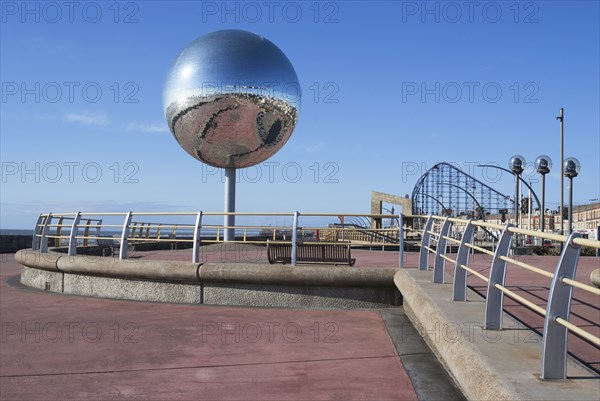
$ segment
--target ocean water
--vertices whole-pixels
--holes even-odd
[[[33,234],[33,230],[29,229],[0,229],[0,235],[27,235],[32,236]]]

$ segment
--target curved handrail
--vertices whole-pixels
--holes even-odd
[[[581,238],[576,234],[565,236],[515,227],[509,224],[503,225],[479,221],[450,218],[432,215],[428,216],[411,216],[406,217],[425,219],[429,222],[438,221],[466,224],[457,258],[453,259],[447,256],[445,246],[436,246],[435,250],[425,243],[421,244],[422,259],[420,263],[427,267],[428,254],[435,254],[436,260],[433,282],[439,282],[440,269],[445,270],[444,264],[439,265],[438,261],[449,262],[455,264],[452,300],[457,301],[466,301],[467,274],[461,273],[464,271],[475,275],[487,283],[488,287],[485,305],[486,309],[485,328],[491,330],[498,330],[502,328],[503,295],[507,296],[533,311],[545,317],[543,336],[542,366],[541,375],[542,379],[566,379],[566,368],[567,332],[571,332],[600,348],[600,338],[589,331],[570,322],[569,317],[573,287],[600,297],[600,289],[575,280],[575,274],[579,259],[580,247],[585,246],[600,250],[600,241]],[[554,272],[551,273],[525,262],[517,260],[509,256],[511,240],[514,234],[526,235],[563,243],[563,251]],[[542,308],[511,290],[504,285],[505,273],[507,263],[553,280],[546,307]],[[473,230],[468,226],[502,230],[502,234],[497,248],[493,252],[471,244]],[[466,248],[480,251],[492,256],[491,268],[488,277],[468,267],[468,258],[464,257]],[[437,233],[436,225],[428,223],[425,227],[432,227],[419,231],[424,237],[433,235],[446,240],[451,239],[442,233],[443,224]]]

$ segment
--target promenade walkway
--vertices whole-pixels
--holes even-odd
[[[0,318],[2,325],[0,369],[0,399],[368,399],[405,399],[409,400],[458,399],[462,397],[407,318],[402,307],[374,310],[250,308],[156,303],[99,299],[50,293],[23,287],[18,282],[20,268],[12,254],[0,255]],[[550,282],[543,277],[509,266],[505,286],[540,305],[545,305]],[[258,247],[231,245],[203,247],[202,262],[266,263],[266,252]],[[599,336],[600,298],[575,290],[571,318]],[[398,267],[398,253],[362,250],[352,250],[358,268]],[[600,367],[600,350],[570,334],[569,351],[596,372]],[[505,297],[505,309],[527,326],[540,331],[544,319]],[[187,250],[131,252],[130,258],[190,261],[192,252]],[[587,283],[591,271],[599,267],[600,258],[581,257],[576,279]],[[558,257],[522,256],[521,260],[549,271],[554,271]],[[489,269],[490,257],[476,253],[469,265],[482,273]],[[474,276],[469,276],[469,287],[484,296],[485,284]],[[540,336],[511,328],[511,333],[526,333],[518,342],[541,342]],[[413,270],[417,264],[418,253],[406,253],[405,266]]]
[[[20,268],[11,254],[3,254],[0,266],[0,314],[2,329],[0,368],[0,396],[1,400],[72,399],[82,400],[119,399],[165,400],[170,399],[242,399],[281,400],[304,399],[375,399],[379,400],[458,399],[462,397],[405,316],[401,307],[387,310],[323,310],[225,307],[123,301],[54,294],[24,287],[18,283]],[[158,257],[157,253],[148,252],[144,257]],[[173,251],[170,257],[187,251]]]
[[[550,286],[550,279],[515,266],[507,266],[506,287],[527,299],[545,308]],[[266,249],[244,244],[233,244],[225,248],[220,245],[207,247],[201,255],[202,262],[238,262],[267,263]],[[571,321],[596,335],[600,337],[600,298],[582,290],[575,288],[571,310]],[[365,249],[354,249],[351,254],[356,260],[355,268],[398,267],[399,259],[397,252],[370,251]],[[572,355],[600,375],[600,349],[573,335],[569,335],[569,349]],[[539,334],[543,331],[544,318],[508,297],[504,297],[505,310],[523,324],[522,328],[530,328]],[[137,252],[130,253],[132,257],[162,260],[191,260],[191,249],[186,250]],[[581,256],[575,280],[590,284],[590,275],[593,270],[600,268],[600,257]],[[559,256],[544,256],[528,255],[516,258],[522,262],[532,264],[550,273],[555,270]],[[468,265],[488,277],[492,257],[484,254],[471,255]],[[470,288],[484,298],[486,294],[487,283],[470,273],[468,283]],[[409,252],[405,254],[405,267],[414,269],[418,264],[418,253]],[[517,340],[538,343],[542,341],[541,336],[523,334],[524,337]],[[453,264],[447,263],[447,271],[448,275],[453,275]],[[449,300],[452,295],[448,293]]]

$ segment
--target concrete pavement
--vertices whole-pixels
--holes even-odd
[[[550,287],[550,279],[513,265],[507,265],[506,287],[540,306],[545,308]],[[600,300],[596,295],[574,288],[571,312],[572,321],[584,327],[596,336],[600,336]],[[229,260],[233,262],[251,261],[266,262],[266,251],[264,255],[260,250],[245,251],[244,244],[238,244],[235,252],[227,251],[217,247],[207,248],[207,252],[203,253],[203,260],[210,262],[223,262]],[[351,255],[356,258],[356,268],[380,268],[398,267],[398,253],[371,251],[364,249],[353,249]],[[569,335],[569,350],[571,354],[600,375],[600,349],[573,335]],[[520,321],[521,327],[530,329],[540,334],[543,328],[544,318],[508,297],[504,298],[505,311]],[[600,268],[600,257],[581,256],[575,278],[582,283],[591,284],[590,275],[593,270]],[[519,261],[533,265],[549,272],[553,272],[559,260],[558,256],[525,255],[517,257]],[[171,260],[191,260],[191,250],[180,250],[180,251],[136,253],[136,257]],[[469,266],[487,276],[491,262],[491,256],[483,254],[475,254],[470,257]],[[468,286],[478,294],[485,296],[487,284],[476,276],[469,274]],[[418,253],[406,252],[404,266],[415,268],[418,264]],[[446,271],[451,276],[454,272],[453,263],[446,263]],[[540,342],[540,337],[533,335],[531,341]],[[433,255],[430,255],[430,266],[433,266]],[[455,258],[456,254],[449,254],[449,258]]]
[[[387,313],[385,319],[378,310],[333,310],[223,307],[124,301],[55,294],[23,287],[18,282],[20,268],[11,255],[3,254],[0,270],[0,318],[2,325],[0,369],[0,398],[4,400],[65,399],[91,400],[104,399],[268,399],[279,400],[306,399],[462,399],[461,395],[404,315],[401,307]]]
[[[193,398],[237,399],[257,398],[262,399],[460,399],[461,395],[409,321],[402,307],[376,311],[357,310],[279,309],[175,305],[107,300],[54,294],[18,287],[19,268],[9,255],[3,255],[1,296],[2,316],[2,361],[0,365],[1,399],[102,398],[186,399]],[[470,331],[482,320],[483,305],[476,293],[485,293],[485,284],[474,276],[468,277],[471,290],[467,321],[456,303],[450,302],[449,285],[431,284],[431,272],[415,272],[418,254],[407,253],[405,265],[419,276],[420,284],[447,306],[453,324],[459,321],[471,322]],[[534,342],[525,360],[533,374],[538,373],[540,338],[526,329],[538,330],[544,324],[539,316],[506,298],[505,308],[523,323],[510,320],[509,329],[513,343]],[[509,265],[506,286],[540,305],[545,306],[550,280]],[[571,318],[599,335],[600,299],[575,289]],[[367,250],[353,250],[357,269],[398,267],[398,252],[371,252]],[[202,262],[263,263],[262,255],[254,256],[242,249],[219,249],[205,248]],[[569,350],[590,368],[598,368],[600,349],[569,335]],[[190,261],[191,250],[131,253],[133,259]],[[585,373],[586,378],[576,377],[559,385],[560,391],[550,395],[569,398],[582,382],[584,387],[597,386],[599,377]],[[516,377],[521,353],[506,353],[491,344],[490,354],[502,354],[511,377]],[[557,261],[556,257],[524,256],[518,259],[553,272]],[[588,282],[590,271],[598,267],[600,259],[581,257],[577,280]],[[491,260],[485,255],[475,254],[470,261],[470,267],[487,274]],[[498,396],[518,398],[529,390],[526,379],[524,387]],[[92,391],[82,393],[77,384],[83,381]],[[493,359],[476,358],[478,362],[494,364]],[[178,387],[176,377],[185,378],[184,385]],[[146,348],[131,340],[145,339]],[[451,278],[452,266],[447,263],[447,272]],[[414,303],[408,309],[414,318]],[[256,392],[244,388],[248,382]],[[40,392],[45,387],[56,393]],[[542,388],[553,388],[543,381]]]
[[[413,269],[402,269],[396,273],[395,282],[404,296],[404,310],[434,352],[451,373],[469,400],[597,400],[600,396],[600,377],[571,359],[567,361],[567,380],[540,380],[541,354],[541,343],[537,336],[505,313],[503,317],[503,329],[499,331],[482,329],[485,311],[484,300],[469,290],[469,302],[449,302],[452,284],[432,284],[430,272]]]

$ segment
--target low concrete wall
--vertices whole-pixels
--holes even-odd
[[[239,284],[208,282],[204,282],[203,289],[204,303],[216,305],[237,305],[267,307],[292,307],[315,308],[377,308],[388,307],[394,305],[400,305],[402,301],[400,294],[395,288],[377,287],[355,287],[321,286],[277,285]]]
[[[211,263],[199,264],[184,262],[145,260],[141,259],[123,260],[94,256],[69,256],[60,253],[50,252],[43,254],[29,250],[21,250],[14,256],[23,267],[21,281],[24,285],[55,292],[113,298],[151,301],[227,305],[289,307],[360,308],[379,308],[402,304],[402,298],[392,279],[397,269],[360,269],[347,267],[303,266],[296,267],[276,265]]]
[[[432,272],[409,269],[402,269],[397,272],[394,279],[404,298],[404,307],[406,314],[441,362],[454,378],[466,397],[471,400],[585,400],[598,399],[598,381],[591,372],[572,360],[568,361],[568,376],[579,379],[559,381],[544,381],[539,378],[541,363],[541,338],[507,315],[503,315],[503,331],[484,330],[485,300],[469,289],[467,302],[454,302],[450,300],[452,290],[451,277],[447,277],[446,284],[432,284]]]
[[[30,287],[53,292],[89,296],[133,300],[182,303],[201,303],[202,295],[201,286],[197,283],[186,284],[182,283],[155,282],[151,281],[113,278],[78,274],[72,274],[45,270],[23,266],[21,274],[21,283]]]

